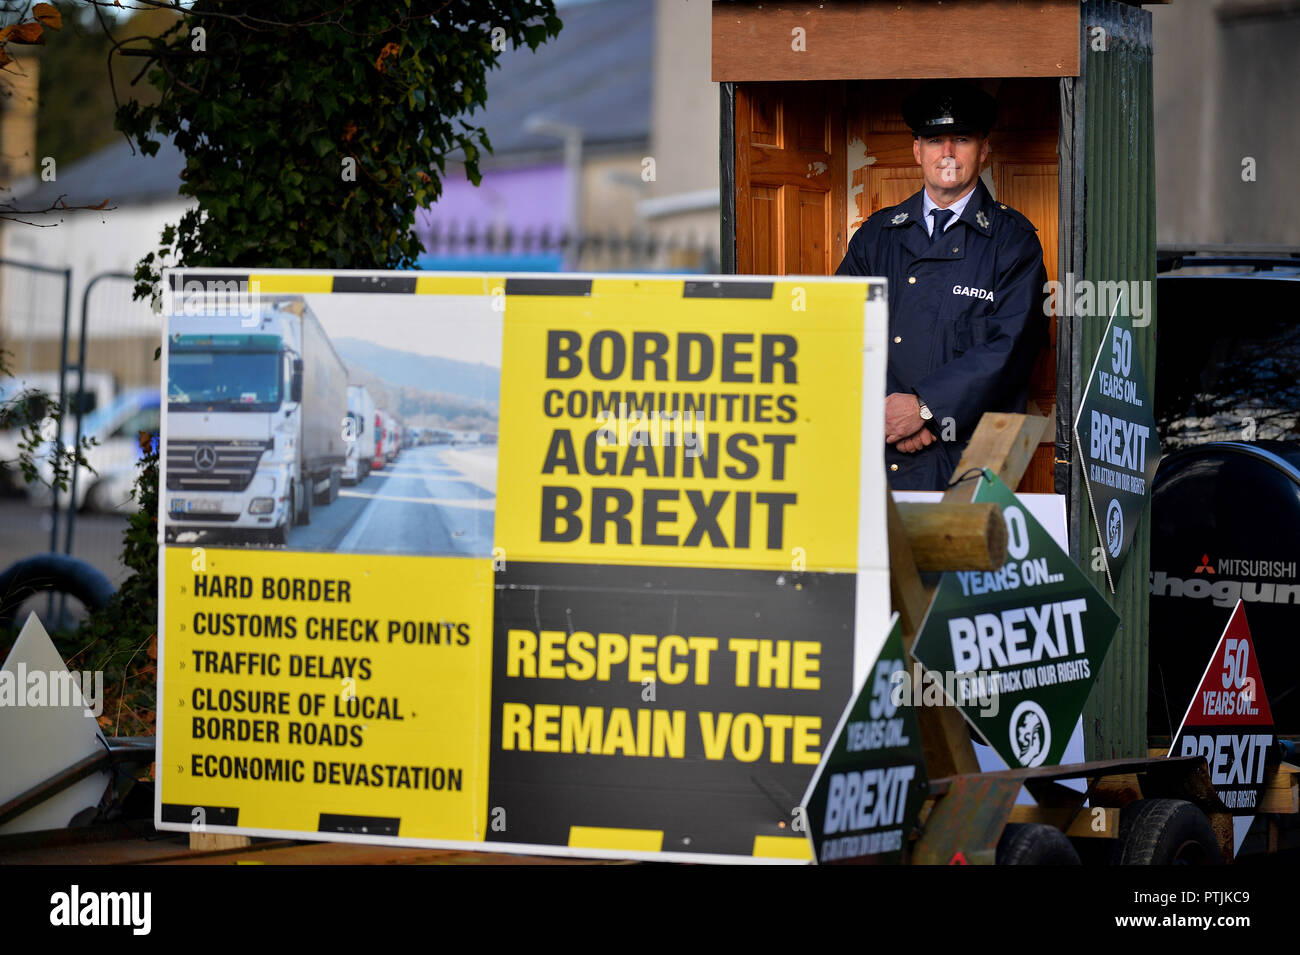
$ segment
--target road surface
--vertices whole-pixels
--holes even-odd
[[[291,528],[286,549],[327,552],[489,557],[492,550],[495,498],[496,448],[437,445],[403,449],[395,463],[390,463],[355,486],[343,486],[338,499],[329,506],[314,505],[310,525]],[[237,543],[219,532],[181,532],[176,542],[221,546]],[[269,546],[260,541],[254,546]]]

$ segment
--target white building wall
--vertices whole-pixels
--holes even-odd
[[[188,206],[178,199],[164,202],[127,206],[102,212],[78,211],[42,217],[51,226],[46,229],[7,221],[0,230],[0,252],[6,260],[71,270],[69,362],[77,361],[84,292],[96,276],[109,271],[133,275],[137,263],[146,253],[157,250],[164,225],[177,222]],[[156,384],[160,372],[152,354],[160,336],[161,323],[146,301],[132,300],[134,280],[124,278],[96,282],[89,298],[86,371],[109,373],[121,387]],[[0,346],[10,353],[10,368],[18,374],[58,370],[64,307],[64,284],[60,276],[37,273],[12,265],[0,266]]]

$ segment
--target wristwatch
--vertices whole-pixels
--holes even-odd
[[[933,420],[933,414],[926,404],[918,396],[920,418],[926,422]]]

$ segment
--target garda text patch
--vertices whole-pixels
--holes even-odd
[[[995,295],[991,291],[979,288],[955,285],[952,290],[954,295],[960,295],[993,301]]]

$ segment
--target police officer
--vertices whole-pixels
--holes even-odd
[[[903,102],[903,118],[914,134],[913,154],[923,173],[925,187],[899,205],[872,214],[853,237],[836,275],[883,276],[889,280],[889,341],[885,434],[888,478],[895,489],[945,489],[975,426],[985,411],[1024,411],[1029,377],[1047,325],[1043,307],[1047,279],[1036,229],[1020,212],[994,200],[978,175],[989,153],[988,134],[995,121],[994,99],[972,85],[943,80],[919,88]]]

